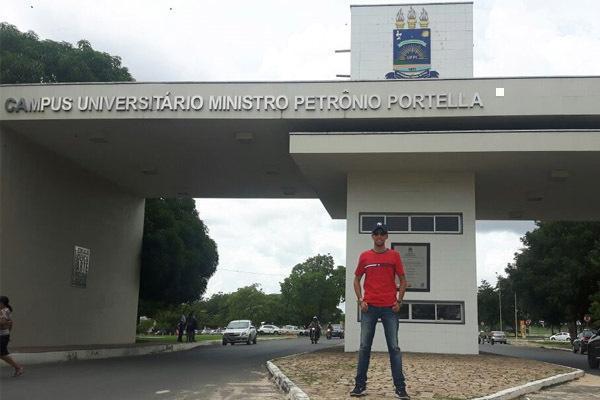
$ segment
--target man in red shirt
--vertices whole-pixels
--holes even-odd
[[[378,319],[381,319],[386,339],[396,397],[402,399],[411,399],[406,392],[405,378],[402,369],[402,358],[401,351],[398,345],[398,313],[407,285],[404,269],[399,253],[394,250],[386,248],[385,243],[388,237],[387,227],[379,222],[372,231],[373,249],[361,253],[355,272],[354,288],[362,314],[361,319],[361,335],[355,388],[351,391],[350,396],[362,396],[366,394],[367,373],[370,359],[371,348]],[[365,275],[364,286],[364,297],[361,288],[361,279]],[[398,292],[396,285],[396,276],[398,276],[400,285]]]

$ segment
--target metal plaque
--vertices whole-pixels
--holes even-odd
[[[87,275],[89,270],[90,256],[90,249],[78,246],[74,246],[74,254],[72,274],[71,281],[71,286],[77,287],[84,288],[86,287]]]

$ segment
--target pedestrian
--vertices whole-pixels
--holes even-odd
[[[401,350],[398,345],[398,331],[399,325],[398,314],[407,286],[403,264],[397,251],[385,247],[385,243],[388,238],[388,229],[384,224],[378,223],[372,231],[373,248],[361,253],[355,272],[354,289],[361,312],[361,331],[356,380],[354,389],[350,392],[350,396],[361,396],[366,395],[367,381],[367,373],[370,360],[371,348],[378,320],[381,320],[385,334],[396,398],[403,399],[411,399],[406,391],[405,379],[402,368],[402,357]],[[364,297],[361,288],[361,280],[364,275]],[[399,280],[399,290],[396,285],[396,275]]]
[[[177,331],[178,335],[177,342],[182,342],[182,338],[185,330],[186,330],[186,318],[184,314],[182,314],[178,323],[177,327]]]
[[[187,338],[187,342],[195,342],[195,331],[197,328],[197,321],[195,317],[192,313],[190,313],[187,318],[186,330]]]
[[[18,377],[24,373],[24,368],[16,362],[13,359],[9,354],[8,348],[8,344],[10,340],[10,332],[12,329],[13,323],[11,314],[13,309],[9,303],[9,298],[5,296],[0,296],[0,358],[14,368],[14,372],[13,376]]]

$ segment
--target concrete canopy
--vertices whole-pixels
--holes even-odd
[[[579,77],[575,78],[526,78],[389,81],[243,83],[136,83],[37,85],[3,85],[1,94],[2,104],[0,127],[3,131],[17,133],[140,197],[181,196],[228,198],[320,198],[333,218],[346,218],[346,174],[353,170],[454,171],[473,171],[476,175],[477,219],[581,219],[600,218],[600,188],[593,184],[600,176],[600,77]],[[80,111],[76,104],[68,111],[9,112],[7,101],[23,99],[134,96],[204,95],[206,103],[200,111]],[[285,96],[291,102],[284,110],[209,110],[208,96],[256,96]],[[479,93],[483,107],[386,106],[390,97],[464,94],[470,103],[473,93]],[[318,107],[318,96],[377,95],[382,99],[382,107],[351,110]],[[295,97],[317,97],[317,108],[294,107]],[[505,96],[498,96],[496,88],[503,88]]]

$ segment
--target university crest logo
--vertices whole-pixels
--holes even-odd
[[[438,72],[431,70],[431,30],[428,28],[429,24],[429,17],[424,7],[419,15],[419,28],[416,27],[417,23],[417,18],[415,10],[411,6],[407,14],[406,22],[402,8],[398,11],[395,24],[397,28],[393,30],[393,71],[386,74],[385,79],[407,79],[430,78],[439,78]],[[407,28],[404,27],[407,22]]]

